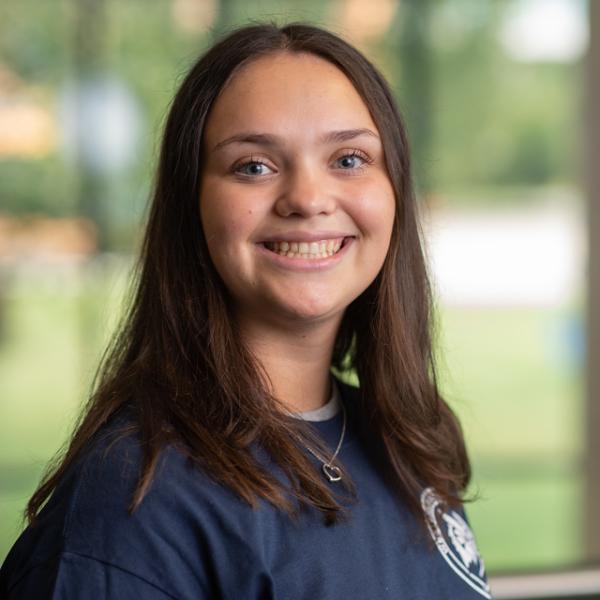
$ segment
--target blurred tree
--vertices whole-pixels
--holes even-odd
[[[419,195],[425,195],[431,190],[431,172],[429,156],[432,150],[433,123],[431,118],[434,92],[433,65],[430,36],[430,26],[434,0],[404,0],[400,14],[402,23],[397,34],[401,77],[400,95],[413,147],[413,156],[415,179]]]
[[[67,2],[55,0],[44,2],[33,0],[24,0],[20,2],[0,2],[0,95],[3,107],[17,106],[31,99],[42,109],[51,115],[54,111],[54,92],[59,82],[68,71],[70,58],[70,34]],[[16,213],[37,211],[52,214],[68,214],[73,208],[72,180],[70,171],[55,152],[34,157],[24,156],[5,147],[0,154],[0,210]]]
[[[399,3],[395,21],[382,39],[371,43],[372,53],[391,81],[406,115],[414,149],[416,180],[421,192],[577,181],[578,92],[579,64],[532,64],[516,62],[505,55],[496,38],[509,3],[499,0],[406,0]],[[184,26],[179,9],[194,4],[187,0],[129,1],[21,0],[0,5],[0,67],[9,70],[23,83],[25,95],[40,89],[47,109],[54,114],[63,84],[74,71],[80,73],[84,61],[94,61],[97,53],[106,72],[128,85],[140,103],[148,125],[135,161],[125,172],[101,182],[81,181],[88,215],[100,205],[94,199],[94,185],[104,185],[107,226],[112,233],[105,243],[115,248],[129,249],[149,192],[151,175],[157,154],[157,141],[170,101],[181,77],[211,38],[233,26],[252,19],[284,21],[306,20],[336,27],[335,18],[342,5],[310,0],[299,5],[287,0],[263,0],[257,4],[239,0],[207,2],[195,27]],[[56,215],[71,213],[75,207],[77,170],[62,160],[57,150],[45,156],[31,159],[0,155],[0,206],[12,212],[41,211]],[[76,24],[85,22],[99,34],[89,30]],[[481,201],[482,196],[470,195],[471,201]],[[105,12],[94,15],[103,6]]]
[[[87,105],[90,99],[84,87],[105,71],[107,32],[106,0],[78,0],[74,6],[74,51],[75,73],[75,101],[71,108],[77,114],[73,115],[76,130],[76,171],[78,175],[78,186],[77,195],[79,211],[82,215],[91,219],[98,227],[98,251],[106,250],[109,224],[106,206],[106,180],[104,175],[92,169],[88,159],[86,160],[86,145],[92,145],[95,141],[89,139],[89,132],[85,130],[89,113]]]
[[[436,89],[431,117],[435,133],[430,160],[436,166],[432,170],[433,187],[438,190],[479,188],[561,182],[574,183],[577,179],[578,116],[580,64],[538,63],[517,62],[506,55],[498,42],[498,31],[506,15],[509,4],[500,0],[437,0],[432,19],[432,36]]]

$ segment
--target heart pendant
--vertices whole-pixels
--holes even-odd
[[[324,473],[331,482],[337,481],[341,480],[342,476],[341,470],[337,467],[332,465],[323,464],[322,468]]]

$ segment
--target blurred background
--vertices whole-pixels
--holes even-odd
[[[558,569],[584,564],[588,559],[585,540],[585,349],[588,240],[583,165],[584,63],[589,41],[589,6],[582,0],[256,0],[4,0],[0,5],[0,561],[20,531],[20,515],[48,460],[62,445],[86,396],[98,359],[120,312],[132,258],[140,238],[164,117],[179,82],[197,55],[223,31],[252,19],[308,20],[332,29],[354,43],[378,64],[391,83],[406,118],[412,142],[425,236],[440,311],[439,344],[445,396],[461,417],[474,465],[474,488],[482,498],[467,510],[489,573]]]

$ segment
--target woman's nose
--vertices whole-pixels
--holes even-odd
[[[310,217],[319,214],[330,214],[335,210],[336,204],[332,189],[326,183],[323,176],[307,169],[299,168],[290,173],[285,180],[283,188],[275,204],[275,209],[278,215],[283,217],[296,216]]]

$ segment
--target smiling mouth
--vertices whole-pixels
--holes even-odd
[[[317,259],[329,258],[341,250],[353,236],[345,237],[309,242],[291,242],[286,241],[264,242],[260,243],[267,249],[281,256],[292,258]]]

